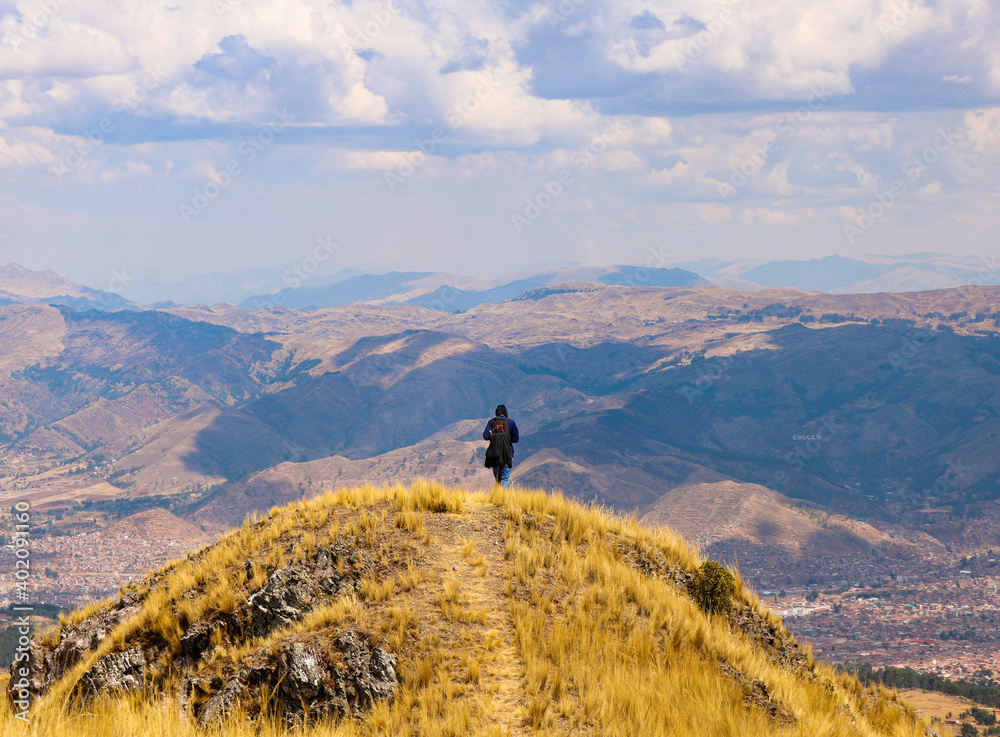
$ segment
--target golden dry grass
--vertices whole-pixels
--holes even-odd
[[[541,492],[499,489],[481,495],[420,480],[408,486],[346,488],[271,511],[265,520],[251,520],[205,549],[128,586],[124,592],[138,598],[140,608],[36,705],[28,725],[16,721],[10,703],[0,704],[0,734],[34,737],[82,737],[91,735],[273,737],[291,733],[277,722],[234,720],[223,727],[203,730],[181,715],[168,687],[155,694],[99,699],[88,705],[65,706],[78,677],[98,659],[144,632],[156,632],[174,646],[189,623],[217,611],[231,611],[265,583],[272,570],[312,555],[323,544],[347,541],[383,571],[361,579],[358,595],[342,597],[314,610],[290,628],[234,645],[217,638],[203,668],[220,668],[300,634],[328,636],[349,625],[370,632],[397,655],[400,683],[394,703],[381,703],[361,719],[323,722],[295,731],[311,737],[378,735],[670,735],[923,737],[923,730],[914,714],[888,693],[868,689],[808,657],[803,671],[776,664],[770,653],[721,615],[707,615],[664,571],[694,572],[703,561],[675,535]],[[772,700],[795,718],[791,725],[746,702],[740,685],[719,667],[721,663],[764,684]],[[758,621],[780,624],[737,576],[736,606],[758,612]],[[106,603],[73,613],[71,623],[102,609]]]

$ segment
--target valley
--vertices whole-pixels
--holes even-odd
[[[489,489],[493,477],[483,466],[482,426],[497,402],[507,403],[523,432],[515,458],[515,483],[550,490],[681,532],[711,556],[737,563],[757,591],[849,590],[887,581],[897,570],[943,582],[926,592],[926,606],[947,606],[959,559],[1000,546],[1000,326],[1000,288],[971,286],[919,293],[834,295],[783,288],[746,292],[709,286],[635,287],[580,282],[533,289],[508,302],[481,305],[454,314],[417,307],[358,304],[304,312],[278,307],[251,311],[226,305],[97,312],[41,303],[0,306],[0,407],[0,497],[30,502],[38,556],[56,576],[34,580],[37,599],[67,606],[109,594],[134,575],[213,539],[255,513],[343,486],[427,478],[472,489]],[[815,640],[843,635],[818,626]]]

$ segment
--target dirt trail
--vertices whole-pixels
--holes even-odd
[[[461,601],[469,610],[485,612],[485,624],[469,624],[484,650],[493,635],[491,648],[485,655],[477,691],[491,701],[491,721],[512,737],[529,734],[522,725],[523,719],[522,708],[526,698],[523,687],[524,664],[514,642],[514,626],[505,589],[509,564],[504,557],[504,521],[499,510],[490,504],[468,503],[460,515],[449,515],[442,525],[434,524],[433,515],[428,515],[428,527],[440,552],[440,560],[449,561],[441,581],[458,581]],[[476,546],[472,555],[463,555],[463,549],[470,540]]]

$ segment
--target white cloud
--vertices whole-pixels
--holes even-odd
[[[805,226],[821,231],[826,216],[838,244],[841,206],[852,213],[888,184],[949,125],[968,133],[915,182],[897,211],[912,207],[946,222],[962,200],[966,219],[984,218],[1000,177],[1000,51],[1000,9],[986,0],[945,0],[932,4],[887,0],[731,2],[728,13],[714,0],[591,0],[554,19],[557,3],[355,0],[350,4],[320,0],[64,0],[28,40],[22,31],[44,0],[23,0],[0,21],[0,163],[5,173],[0,194],[24,205],[18,212],[45,212],[31,224],[98,223],[126,234],[155,226],[183,243],[286,242],[286,231],[327,227],[331,217],[384,258],[408,259],[423,245],[455,256],[485,235],[505,244],[509,215],[565,169],[574,181],[519,242],[518,259],[558,249],[570,261],[576,248],[603,253],[661,237],[665,225],[690,234],[745,228],[748,249],[758,231],[764,248],[781,240],[775,234]],[[176,206],[236,159],[244,171],[192,225],[179,223]],[[241,157],[237,147],[280,109],[295,117],[252,162]],[[434,131],[441,132],[433,150],[398,189],[389,190],[384,176],[409,163]],[[88,152],[60,178],[51,171],[80,150]],[[66,230],[65,240],[105,237],[84,231]],[[867,241],[895,232],[891,217]],[[87,137],[104,123],[112,126],[96,144]],[[60,240],[39,231],[40,241]]]
[[[982,110],[970,111],[965,116],[964,122],[969,137],[973,145],[977,150],[994,154],[1000,153],[1000,107]]]

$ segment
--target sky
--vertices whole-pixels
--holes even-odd
[[[696,258],[765,259],[930,251],[995,257],[1000,208],[1000,5],[984,0],[605,0],[388,2],[304,0],[0,0],[0,261],[53,270],[94,287],[122,292],[130,279],[174,280],[219,271],[320,262],[322,269],[437,270],[487,277],[553,263],[666,265]]]

